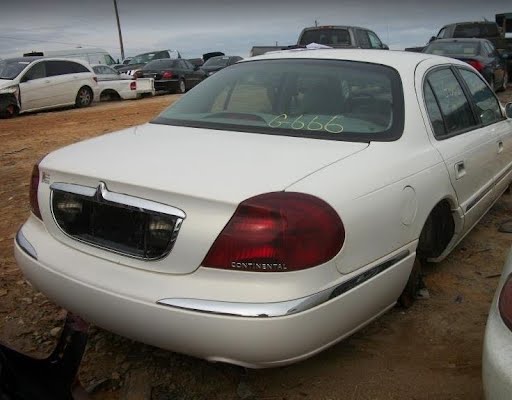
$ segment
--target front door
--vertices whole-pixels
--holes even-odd
[[[26,111],[33,110],[45,107],[48,103],[49,99],[51,96],[51,91],[49,87],[50,80],[46,77],[46,62],[41,61],[34,64],[30,69],[25,72],[24,76],[20,78],[20,95],[21,111]]]

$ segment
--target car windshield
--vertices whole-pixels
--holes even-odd
[[[171,68],[175,67],[176,63],[176,61],[167,59],[159,59],[161,60],[156,60],[152,61],[145,65],[142,69],[145,70],[155,70],[162,69]]]
[[[218,57],[214,57],[207,60],[204,65],[206,67],[223,67],[227,66],[229,61],[229,57],[220,56]]]
[[[131,59],[128,64],[130,65],[133,64],[143,64],[147,63],[153,59],[157,53],[158,52],[153,52],[151,53],[147,53],[139,55],[136,56]]]
[[[473,23],[471,24],[461,24],[457,25],[454,31],[453,37],[460,38],[477,38],[498,37],[499,33],[498,26],[494,23]]]
[[[400,77],[396,70],[381,65],[341,60],[287,59],[274,60],[261,60],[236,64],[215,74],[163,112],[152,123],[278,135],[306,137],[333,140],[360,141],[389,141],[399,137],[403,129],[403,93]]]
[[[347,46],[351,45],[351,41],[349,33],[347,29],[326,28],[324,29],[318,29],[308,30],[304,32],[299,41],[298,45],[307,45],[311,43],[316,43],[326,45],[337,46],[335,45],[343,46]]]
[[[475,42],[440,42],[434,41],[425,49],[425,53],[446,56],[477,56],[480,52],[480,44]]]
[[[16,78],[30,63],[30,61],[14,60],[10,60],[0,60],[0,79],[5,79],[10,80]]]

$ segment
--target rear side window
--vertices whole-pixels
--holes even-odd
[[[434,132],[435,137],[440,138],[446,135],[446,132],[442,115],[439,106],[429,83],[426,83],[424,93],[426,106]]]
[[[459,69],[460,72],[470,91],[482,124],[488,125],[503,119],[500,106],[495,96],[489,87],[484,83],[480,77],[473,72],[465,69]]]
[[[64,61],[46,61],[47,77],[71,74],[75,72],[72,63]]]
[[[176,62],[175,60],[165,59],[159,59],[161,60],[156,60],[152,61],[145,65],[142,69],[147,71],[148,70],[156,70],[161,69],[172,68],[176,67]]]
[[[445,123],[446,135],[452,135],[470,128],[477,125],[472,112],[469,102],[464,93],[462,88],[454,74],[449,68],[443,68],[432,72],[428,74],[427,82],[429,83],[443,117]]]
[[[236,64],[211,76],[196,89],[164,111],[154,122],[163,124],[289,136],[305,137],[332,140],[361,141],[386,141],[395,140],[402,135],[403,127],[403,94],[401,80],[396,70],[376,64],[336,60],[293,59],[289,60],[265,60]]]

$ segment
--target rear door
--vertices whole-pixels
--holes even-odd
[[[464,231],[471,229],[488,209],[495,199],[494,182],[495,175],[499,168],[496,152],[497,134],[488,126],[482,126],[479,117],[475,112],[470,95],[456,69],[449,66],[442,66],[429,71],[426,75],[422,89],[433,134],[432,142],[443,158],[460,205],[465,216]]]
[[[47,61],[47,77],[50,82],[49,85],[51,91],[52,105],[62,105],[72,103],[76,95],[74,84],[74,80],[77,78],[73,78],[74,71],[73,63],[69,61]]]

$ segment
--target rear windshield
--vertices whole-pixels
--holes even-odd
[[[204,66],[207,67],[227,66],[229,61],[229,57],[225,57],[222,56],[218,57],[214,57],[209,59],[205,62]]]
[[[453,37],[460,38],[475,38],[498,37],[499,35],[498,27],[495,23],[484,24],[480,23],[478,24],[461,24],[456,26]]]
[[[475,56],[479,55],[480,51],[480,43],[468,42],[440,42],[434,41],[425,49],[425,53],[446,56]]]
[[[30,61],[12,60],[0,60],[0,79],[6,79],[10,80],[15,78],[31,63]]]
[[[311,43],[317,43],[319,44],[337,46],[335,45],[343,46],[347,46],[351,45],[351,41],[349,33],[347,29],[339,29],[328,28],[322,29],[308,30],[304,32],[299,41],[298,45],[307,45]]]
[[[155,60],[150,62],[143,67],[142,70],[149,70],[160,69],[171,68],[175,67],[176,61],[167,59],[161,59],[159,60]]]
[[[240,63],[223,70],[210,77],[162,113],[152,122],[161,124],[279,135],[294,136],[334,140],[359,141],[386,141],[398,139],[403,129],[403,93],[400,77],[396,70],[381,65],[341,60],[282,59],[278,60],[264,60]]]

